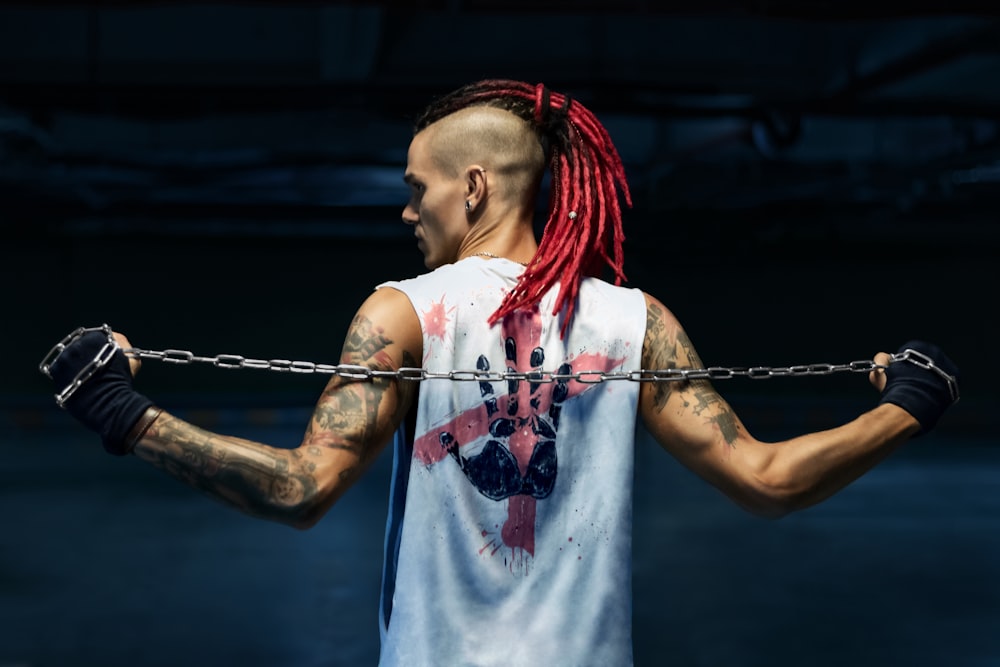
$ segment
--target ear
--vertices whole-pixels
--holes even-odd
[[[470,213],[474,211],[485,201],[488,190],[487,171],[480,165],[472,165],[468,167],[466,174],[466,195],[467,209]]]

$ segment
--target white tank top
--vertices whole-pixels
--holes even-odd
[[[631,618],[631,544],[634,437],[639,384],[631,381],[534,383],[431,380],[420,383],[415,435],[410,441],[397,437],[383,582],[381,665],[410,667],[452,665],[545,666],[630,665],[632,661]],[[589,278],[581,283],[577,309],[565,340],[560,337],[561,319],[551,315],[557,289],[544,296],[539,309],[516,313],[491,327],[486,323],[524,269],[512,261],[471,257],[414,279],[382,284],[407,294],[420,320],[423,333],[423,366],[431,371],[478,370],[530,372],[627,371],[640,369],[646,305],[642,293]]]

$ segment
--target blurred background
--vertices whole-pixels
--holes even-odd
[[[994,418],[999,366],[993,347],[1000,268],[1000,11],[988,3],[786,2],[609,2],[434,1],[412,2],[0,2],[0,214],[4,368],[0,383],[0,665],[371,665],[377,661],[376,614],[388,457],[315,529],[302,533],[236,515],[133,460],[117,461],[55,407],[37,364],[53,344],[77,326],[110,323],[140,347],[334,363],[353,311],[378,282],[419,274],[423,262],[400,215],[407,193],[401,181],[413,118],[433,97],[486,76],[542,82],[590,107],[606,124],[625,161],[635,206],[626,214],[626,272],[632,284],[656,295],[678,315],[707,365],[757,366],[850,362],[920,337],[942,345],[963,370],[963,397],[934,432],[910,444],[833,500],[778,522],[750,519],[640,436],[635,521],[635,645],[637,665],[1000,665],[1000,469]],[[284,446],[296,445],[324,377],[145,363],[138,387],[163,406],[203,426]],[[876,403],[863,375],[725,381],[717,385],[757,436],[768,440],[837,425]]]

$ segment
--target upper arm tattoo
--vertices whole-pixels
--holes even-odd
[[[677,326],[670,328],[664,320],[665,312],[655,304],[649,303],[647,309],[647,324],[642,356],[650,370],[664,370],[676,368],[679,354],[678,344],[694,356],[693,362],[701,365],[686,335],[681,331],[679,337]],[[664,407],[676,383],[671,381],[653,383],[653,397],[655,408],[659,411]]]
[[[662,411],[672,394],[681,393],[682,409],[690,409],[694,415],[701,417],[716,427],[730,446],[737,440],[739,429],[739,423],[731,408],[718,394],[707,380],[655,382],[652,388],[652,400],[656,412]],[[687,368],[704,368],[703,364],[686,333],[675,322],[668,323],[663,309],[650,302],[647,308],[647,327],[643,350],[643,358],[653,371],[677,368],[680,361]]]
[[[289,450],[208,432],[164,414],[154,422],[135,451],[138,455],[182,481],[250,514],[295,523],[325,506],[317,469],[326,448],[349,451],[357,457],[357,464],[346,464],[338,473],[340,481],[351,479],[376,450],[376,435],[401,421],[412,391],[411,383],[387,378],[363,380],[338,377],[328,384],[311,419],[301,447]],[[394,343],[366,317],[358,315],[353,322],[343,348],[342,362],[390,371],[395,366],[386,349]],[[399,390],[393,414],[379,414],[388,391],[394,386]],[[403,365],[416,365],[409,354],[403,353]]]
[[[374,437],[379,428],[379,411],[387,391],[395,385],[400,394],[397,398],[396,409],[389,418],[395,423],[402,419],[412,388],[402,381],[385,378],[373,378],[364,380],[336,377],[325,389],[308,427],[305,438],[306,444],[345,450],[354,453],[363,462],[370,456]],[[393,370],[395,366],[386,350],[393,342],[364,315],[359,314],[353,320],[343,347],[341,363],[364,366],[377,370]],[[411,366],[416,365],[409,353],[404,351],[402,365]]]
[[[735,414],[731,408],[711,386],[707,380],[691,381],[694,404],[692,408],[691,401],[685,399],[684,408],[691,407],[694,414],[703,418],[708,422],[715,425],[727,443],[732,447],[739,435],[739,425]]]

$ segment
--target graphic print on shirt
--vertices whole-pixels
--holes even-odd
[[[448,336],[448,322],[456,310],[454,306],[447,308],[445,304],[445,299],[443,295],[440,301],[432,302],[427,310],[422,313],[421,318],[428,342],[428,348],[425,352],[425,357],[432,354],[433,338],[445,345],[449,345]]]
[[[508,569],[515,574],[527,574],[535,554],[536,503],[545,500],[554,490],[558,476],[557,435],[564,402],[590,389],[595,385],[563,380],[542,383],[525,380],[506,381],[507,394],[497,395],[492,382],[478,382],[483,406],[466,411],[455,419],[418,437],[414,445],[414,455],[428,465],[446,457],[455,461],[465,476],[481,495],[495,502],[507,502],[507,518],[502,525],[478,526],[486,543],[480,550],[481,555],[503,558]],[[505,318],[501,327],[507,370],[522,373],[552,368],[541,345],[541,317],[537,308],[530,311],[521,311]],[[622,362],[603,355],[585,354],[570,360],[561,360],[556,374],[572,374],[574,365],[583,370],[609,370]],[[483,448],[475,454],[465,455],[461,448],[483,438],[489,438]],[[491,370],[487,355],[480,355],[476,363],[479,370]]]
[[[467,457],[460,453],[459,446],[450,432],[440,432],[439,437],[441,444],[456,461],[464,474],[480,493],[492,500],[499,501],[515,495],[528,495],[536,499],[543,499],[551,493],[555,482],[558,468],[555,440],[558,429],[561,406],[568,393],[567,379],[558,379],[551,391],[551,404],[546,417],[536,413],[540,401],[539,388],[544,385],[538,382],[529,382],[532,411],[527,415],[520,414],[518,396],[521,380],[509,380],[506,416],[496,416],[500,412],[491,382],[481,381],[479,385],[489,419],[489,432],[495,439],[490,439],[481,452]],[[517,360],[517,343],[512,337],[505,341],[506,360],[515,365],[507,368],[514,371]],[[522,449],[532,448],[526,469],[522,469],[511,450],[520,444]],[[545,357],[542,347],[536,347],[531,351],[530,362],[532,370],[541,370]],[[476,367],[483,372],[491,369],[486,355],[480,355]],[[556,374],[564,375],[572,372],[571,365],[563,363]]]

